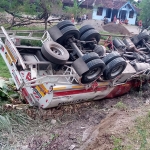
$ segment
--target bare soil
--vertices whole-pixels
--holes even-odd
[[[120,24],[110,23],[108,24],[103,26],[103,29],[108,32],[112,33],[117,34],[130,35],[131,33],[122,25]]]
[[[80,148],[80,150],[112,150],[114,147],[113,141],[112,137],[120,137],[123,135],[128,133],[133,126],[136,118],[142,115],[147,112],[141,111],[141,110],[143,107],[142,108],[125,111],[121,111],[117,110],[112,111],[106,118],[102,120],[100,124],[98,126],[94,127],[92,132],[89,136],[85,143]],[[147,110],[145,107],[144,108],[144,110]]]
[[[18,137],[15,137],[17,142],[11,141],[10,146],[17,145],[16,149],[19,150],[25,149],[26,150],[112,150],[114,146],[113,147],[112,135],[119,135],[123,134],[128,131],[129,128],[133,126],[133,121],[138,115],[142,114],[142,107],[147,105],[147,101],[149,96],[148,88],[144,86],[144,92],[135,91],[131,91],[131,92],[123,96],[117,98],[94,101],[73,105],[67,106],[63,106],[60,108],[54,108],[45,110],[34,108],[29,109],[25,111],[28,115],[32,117],[34,120],[32,124],[28,129],[23,131],[23,133],[20,133]],[[120,101],[126,105],[126,109],[116,108],[116,104]]]

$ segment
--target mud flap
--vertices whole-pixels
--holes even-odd
[[[73,64],[72,65],[75,70],[79,76],[83,76],[81,75],[89,70],[89,69],[87,65],[83,60],[81,57],[77,59],[73,62]]]

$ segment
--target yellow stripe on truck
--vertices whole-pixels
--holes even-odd
[[[106,86],[110,84],[109,82],[102,82],[97,85],[99,86]]]
[[[17,61],[14,57],[7,45],[5,45],[5,47],[9,55],[12,60],[12,61],[11,62],[8,63],[12,63],[13,60],[14,63],[16,64]],[[9,58],[8,61],[10,61]]]
[[[65,90],[67,88],[65,87],[53,87],[53,90],[56,91]]]
[[[38,92],[39,92],[42,97],[46,96],[45,95],[43,91],[41,90],[39,86],[37,86],[35,87]]]
[[[57,87],[59,86],[53,87],[54,92],[55,91],[58,91],[72,89],[83,89],[86,87],[82,85],[75,85],[73,86],[67,86],[69,87],[65,86],[61,86]],[[109,84],[109,82],[101,82],[103,83],[98,83],[98,85],[99,87],[104,86],[110,85]]]
[[[41,90],[42,90],[45,95],[46,93],[47,95],[48,91],[44,85],[42,84],[40,85],[39,86]]]
[[[42,84],[40,85],[38,85],[35,87],[42,97],[44,97],[48,92],[48,91],[44,85]]]
[[[73,89],[77,89],[84,88],[84,86],[75,85],[77,86],[72,86]]]

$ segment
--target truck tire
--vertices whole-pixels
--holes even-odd
[[[111,52],[111,53],[107,55],[103,58],[102,59],[103,61],[106,65],[110,62],[116,58],[121,57],[119,53],[117,52]]]
[[[100,45],[96,45],[93,51],[99,55],[100,56],[104,56],[104,55],[106,52],[106,48],[104,46]]]
[[[36,53],[36,55],[40,62],[41,61],[47,61],[42,54],[40,50],[39,49]],[[46,70],[49,65],[50,64],[40,64],[38,65],[40,70]]]
[[[68,52],[64,47],[57,43],[52,41],[48,41],[44,43],[41,49],[41,51],[44,57],[51,62],[57,64],[62,64],[62,65],[66,63],[66,62],[69,58],[69,54]]]
[[[143,40],[143,38],[146,42],[147,41],[149,40],[149,33],[147,32],[142,32],[141,34],[140,32],[138,36],[139,40]]]
[[[122,57],[119,57],[115,59],[108,63],[103,73],[103,77],[105,80],[109,80],[113,79],[122,73],[126,67],[127,63],[126,62]]]
[[[90,29],[95,29],[93,26],[89,25],[86,25],[82,26],[79,30],[80,34],[80,38],[86,31],[92,30]]]
[[[88,84],[96,80],[102,73],[105,67],[105,66],[104,62],[100,59],[96,59],[89,61],[87,64],[88,68],[89,66],[89,71],[88,71],[83,74],[81,79],[81,83],[86,84]]]
[[[41,61],[47,61],[43,56],[40,50],[39,49],[36,53],[37,58]]]
[[[74,26],[74,25],[71,21],[67,20],[60,22],[57,24],[57,26],[60,30],[68,26]]]
[[[80,35],[79,30],[75,29],[77,28],[73,26],[68,26],[62,29],[61,30],[62,34],[62,38],[61,36],[57,41],[59,44],[64,45],[65,45],[69,38],[74,37],[75,39],[79,39],[79,33]]]
[[[80,38],[81,41],[90,41],[94,39],[98,42],[97,43],[100,41],[100,37],[101,37],[99,33],[94,29],[92,29],[88,31],[83,34]]]
[[[135,45],[137,46],[140,41],[140,40],[137,35],[136,35],[132,37],[131,40],[134,44]]]
[[[93,52],[85,54],[82,58],[83,59],[85,63],[87,63],[92,60],[97,59],[99,59],[98,53],[97,55],[95,52]]]

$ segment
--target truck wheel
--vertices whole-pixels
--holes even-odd
[[[80,38],[81,41],[90,41],[94,39],[98,42],[97,43],[100,41],[100,37],[101,37],[99,33],[94,29],[92,29],[88,31],[83,34]]]
[[[126,62],[122,57],[119,57],[115,59],[108,63],[103,73],[103,76],[105,80],[108,80],[113,79],[122,73],[126,67],[127,63]]]
[[[118,57],[121,57],[119,53],[117,52],[113,52],[107,55],[103,58],[102,59],[103,61],[106,65],[113,60]]]
[[[137,46],[140,41],[140,40],[137,35],[136,35],[132,37],[131,40],[134,44],[135,45]]]
[[[100,59],[96,59],[89,61],[87,64],[88,68],[89,66],[89,71],[85,72],[82,76],[81,81],[81,83],[86,84],[88,84],[92,82],[98,78],[101,74],[103,71],[105,67],[105,66],[104,62]]]
[[[79,30],[78,30],[73,26],[68,26],[62,29],[61,30],[62,34],[62,38],[61,36],[57,41],[58,43],[62,45],[66,44],[66,42],[67,42],[69,38],[74,37],[75,39],[79,39]]]
[[[67,20],[60,22],[57,24],[57,26],[60,30],[68,26],[74,26],[74,25],[71,21]]]
[[[80,38],[86,31],[93,29],[96,29],[92,26],[90,25],[86,25],[82,26],[79,30],[80,34]]]
[[[92,60],[97,59],[99,59],[98,53],[97,55],[95,52],[93,52],[85,54],[82,58],[83,59],[85,63],[87,63]]]
[[[45,58],[51,62],[57,64],[65,64],[66,62],[69,58],[69,54],[68,52],[64,47],[57,43],[52,41],[48,41],[44,43],[41,49],[41,51]]]
[[[100,45],[96,45],[93,51],[99,55],[100,56],[104,56],[104,55],[106,52],[106,48],[104,46]]]
[[[47,61],[43,56],[40,50],[39,49],[36,53],[37,58],[41,61]]]
[[[149,40],[149,33],[147,32],[141,32],[143,33],[139,33],[138,38],[141,40],[145,39],[143,40],[147,41]]]

